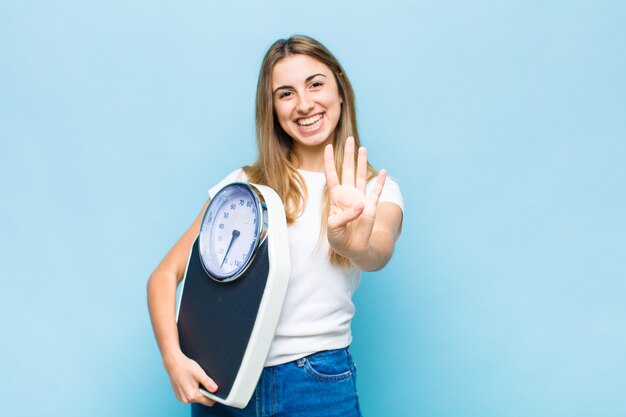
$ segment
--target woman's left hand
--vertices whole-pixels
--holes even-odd
[[[385,169],[380,171],[370,194],[366,196],[367,174],[367,155],[365,147],[361,147],[358,152],[356,175],[355,179],[354,158],[355,146],[353,137],[349,137],[346,141],[344,152],[344,159],[342,169],[342,178],[340,183],[336,170],[332,144],[326,146],[324,156],[324,169],[329,192],[330,206],[327,233],[329,244],[339,254],[353,260],[363,257],[367,254],[376,216],[378,202],[386,179]]]

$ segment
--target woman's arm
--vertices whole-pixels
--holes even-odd
[[[208,200],[200,214],[189,228],[176,243],[157,267],[150,277],[147,284],[148,304],[154,332],[162,357],[164,366],[169,375],[171,383],[177,398],[184,403],[195,402],[210,406],[215,403],[199,391],[200,384],[213,393],[217,390],[216,384],[211,380],[197,363],[184,355],[180,348],[176,320],[175,296],[177,286],[184,276],[187,260],[194,240],[198,234],[203,215],[209,202]]]

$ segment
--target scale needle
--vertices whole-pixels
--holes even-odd
[[[237,230],[233,230],[232,232],[232,236],[229,245],[225,254],[222,262],[220,268],[222,268],[230,249],[231,248],[234,241],[240,234],[241,233]]]

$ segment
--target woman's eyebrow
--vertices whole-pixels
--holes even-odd
[[[322,76],[326,78],[328,77],[324,74],[320,73],[316,73],[316,74],[311,75],[305,79],[305,84],[312,80],[314,78],[318,76]],[[287,85],[282,85],[274,89],[273,94],[277,92],[278,90],[283,89],[289,89],[294,87]]]
[[[306,78],[305,83],[307,83],[317,76],[322,76],[326,78],[327,78],[327,76],[321,73],[316,73],[318,74],[314,74]]]

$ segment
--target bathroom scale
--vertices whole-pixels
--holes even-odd
[[[283,205],[275,191],[266,186],[240,182],[227,185],[217,192],[204,213],[199,233],[192,246],[184,277],[179,285],[177,301],[177,322],[180,345],[183,353],[197,362],[219,387],[214,394],[200,386],[202,393],[215,401],[242,409],[250,400],[261,374],[277,324],[287,288],[290,272],[290,261],[286,219]]]

